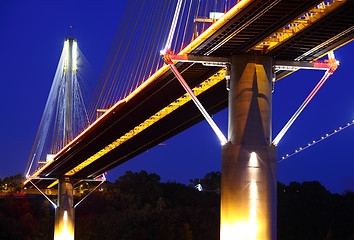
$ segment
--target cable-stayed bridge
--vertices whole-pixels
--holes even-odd
[[[225,78],[237,74],[232,66],[242,66],[246,63],[234,56],[245,54],[242,58],[256,64],[244,75],[251,74],[252,82],[245,82],[246,89],[252,89],[257,98],[266,99],[267,103],[271,102],[271,88],[273,78],[279,79],[298,68],[317,67],[313,61],[330,51],[350,41],[353,37],[353,18],[351,14],[353,7],[353,1],[248,1],[244,0],[233,7],[219,19],[200,19],[201,24],[208,23],[212,25],[201,33],[196,30],[192,41],[179,52],[180,57],[168,56],[201,102],[211,115],[228,106],[229,98]],[[197,123],[204,118],[170,70],[168,65],[162,66],[133,91],[108,109],[102,108],[105,113],[72,141],[58,152],[54,152],[55,156],[36,172],[31,172],[32,181],[42,188],[49,187],[59,179],[65,177],[72,179],[92,179],[128,160],[142,152]],[[241,124],[244,128],[253,131],[259,124],[264,125],[249,137],[237,139],[231,131],[228,138],[231,143],[256,146],[255,150],[261,146],[273,149],[272,142],[267,133],[270,128],[264,120],[263,111],[269,111],[269,106],[259,114],[248,115],[254,120]],[[252,108],[254,113],[265,104],[251,99]],[[259,168],[253,155],[251,168]],[[223,69],[231,65],[231,73]],[[262,80],[253,81],[254,75]],[[273,66],[278,66],[275,70],[275,76],[273,76]],[[330,65],[326,61],[324,69]],[[230,82],[230,90],[235,89]],[[266,86],[259,81],[268,82]],[[249,186],[255,186],[251,180]],[[271,229],[265,235],[270,236]],[[235,126],[237,132],[240,126]]]

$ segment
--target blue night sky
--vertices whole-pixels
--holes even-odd
[[[68,33],[69,26],[73,25],[73,32],[80,48],[99,76],[116,31],[124,6],[124,1],[103,0],[99,1],[46,1],[42,0],[24,1],[5,0],[0,2],[0,100],[1,104],[0,145],[1,160],[0,178],[24,172],[59,59],[65,38]],[[128,170],[136,171],[145,170],[159,174],[163,181],[174,181],[186,183],[192,178],[201,178],[208,172],[221,170],[221,148],[217,138],[205,121],[171,139],[131,160],[108,173],[108,180],[113,181]],[[352,72],[354,57],[354,43],[350,43],[335,51],[336,58],[341,62],[339,68],[328,80],[293,125],[278,146],[278,158],[354,120],[354,78]],[[316,180],[320,182],[330,191],[341,193],[346,189],[354,190],[354,147],[353,142],[354,128],[353,126],[278,164],[278,181],[285,183],[296,181],[300,182]],[[277,134],[322,77],[324,71],[300,70],[276,83],[273,95],[273,138]],[[227,109],[213,117],[226,136],[227,130]]]

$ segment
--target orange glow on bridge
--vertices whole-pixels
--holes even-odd
[[[242,216],[236,211],[230,215],[228,219],[222,218],[223,222],[221,223],[220,236],[220,240],[256,240],[259,231],[260,225],[259,219],[257,217],[257,200],[259,199],[256,180],[253,177],[245,190],[249,190],[249,212],[246,211],[244,216]],[[249,164],[249,175],[256,178],[256,173],[258,165],[258,161],[256,153],[252,152],[250,155]]]
[[[72,231],[69,231],[68,226],[68,218],[67,211],[65,211],[63,217],[62,226],[62,231],[58,234],[54,236],[54,240],[74,240],[74,236]]]
[[[59,152],[54,155],[54,161],[63,153],[70,149],[70,147],[74,144],[87,133],[96,126],[96,124],[102,120],[121,104],[128,101],[136,95],[155,80],[161,76],[169,70],[169,68],[166,64],[145,81],[136,89],[125,98],[119,101],[113,106],[109,109],[93,123],[82,132],[74,139],[63,148]],[[219,29],[227,22],[252,1],[253,0],[244,0],[241,1],[231,9],[218,20],[214,23],[205,31],[195,39],[181,51],[178,55],[188,54]],[[49,161],[46,165],[39,169],[33,174],[30,176],[33,178],[37,176],[51,164]],[[68,172],[67,175],[72,175],[74,170]],[[23,183],[26,184],[29,182],[29,178]],[[106,148],[108,149],[112,147],[109,145]],[[99,152],[96,154],[101,155],[101,153]]]
[[[190,96],[188,94],[184,94],[183,96],[177,99],[172,103],[167,106],[149,118],[145,121],[141,123],[133,129],[110,144],[96,153],[86,160],[65,174],[66,175],[73,175],[112,150],[141,132],[150,126],[178,108],[191,100]],[[192,89],[196,96],[202,93],[207,90],[221,81],[225,78],[225,70],[221,70],[216,74],[205,81],[196,87]]]
[[[169,71],[169,66],[164,65],[125,98],[119,101],[82,132],[74,139],[64,147],[54,156],[54,160],[45,164],[42,168],[39,169],[28,178],[34,178],[42,172],[54,161],[67,151],[88,133],[97,126],[97,124],[110,115],[121,104],[127,102],[152,83],[168,71]],[[253,2],[253,0],[242,0],[215,22],[188,45],[177,54],[180,55],[185,55],[190,53],[206,40],[223,27],[228,22],[236,16],[240,12]],[[146,128],[145,123],[143,123],[138,126],[119,138],[114,142],[102,149],[85,161],[66,173],[66,175],[73,175],[81,169],[99,158],[139,132]],[[289,23],[291,25],[292,23],[299,22],[296,27],[300,28],[300,24],[306,24],[306,27],[312,24],[315,20],[317,20],[340,5],[347,0],[338,0],[329,5],[322,1],[323,9],[318,9],[318,7],[311,9],[305,14],[309,18],[304,22],[299,23],[300,19],[296,19]],[[271,35],[253,48],[256,49],[264,45],[264,42],[271,42],[270,49],[275,47],[281,42],[268,40],[274,35]],[[163,115],[159,112],[145,121],[151,123],[152,123],[160,119],[155,116],[156,114]],[[291,37],[285,37],[285,33],[281,35],[284,42]],[[180,99],[178,99],[170,105],[173,105],[177,102],[184,102]],[[24,183],[25,184],[29,183],[29,179],[27,179]],[[199,91],[201,89],[194,89],[195,91]],[[160,111],[171,111],[166,109]],[[281,27],[281,31],[285,30]],[[316,14],[312,14],[313,11]]]

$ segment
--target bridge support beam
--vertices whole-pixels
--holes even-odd
[[[64,62],[65,80],[65,85],[66,83],[65,90],[65,117],[64,122],[65,126],[64,137],[64,146],[70,142],[73,139],[72,134],[72,125],[73,117],[72,113],[73,109],[73,95],[72,91],[73,87],[74,62],[74,53],[75,49],[74,48],[74,44],[75,40],[72,38],[67,38],[65,45],[65,58]]]
[[[58,189],[58,201],[57,206],[55,213],[54,240],[74,240],[75,218],[74,200],[73,183],[73,178],[66,176],[59,178]]]
[[[220,240],[235,239],[253,239],[272,240],[276,239],[276,188],[277,184],[276,171],[276,147],[271,144],[271,117],[272,99],[271,95],[272,87],[272,58],[264,55],[250,54],[232,56],[231,62],[231,73],[229,97],[229,123],[228,136],[229,142],[222,149],[221,210]]]

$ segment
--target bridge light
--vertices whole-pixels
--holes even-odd
[[[240,216],[240,221],[234,222],[226,222],[222,223],[220,231],[220,240],[230,240],[239,239],[256,240],[259,227],[257,220],[257,213],[256,204],[258,196],[257,185],[254,177],[249,184],[250,188],[249,196],[250,200],[250,207],[248,216]],[[231,216],[232,219],[235,216]]]
[[[64,45],[64,50],[63,48],[64,54],[64,62],[63,69],[64,67],[64,72],[66,72],[68,64],[68,52],[69,44],[69,40],[67,40],[69,39],[65,40]]]
[[[73,71],[75,73],[76,73],[77,67],[77,43],[74,39],[73,44],[72,55]]]
[[[203,188],[201,184],[200,183],[196,185],[195,188],[199,191],[203,191]]]
[[[68,218],[67,211],[64,211],[63,218],[63,228],[62,232],[54,236],[54,240],[74,240],[73,232],[72,234],[68,229]]]
[[[258,167],[258,163],[257,154],[254,152],[253,151],[250,155],[249,164],[250,167]]]

